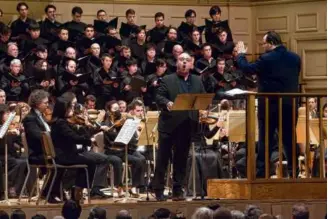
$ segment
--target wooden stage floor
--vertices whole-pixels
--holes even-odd
[[[159,208],[167,208],[174,212],[181,212],[186,218],[190,218],[196,208],[212,204],[217,203],[230,209],[244,210],[247,205],[252,204],[260,206],[265,213],[270,213],[276,215],[282,215],[284,219],[288,219],[291,218],[291,209],[293,204],[301,202],[307,204],[310,210],[311,218],[323,219],[327,210],[327,200],[267,200],[263,201],[245,200],[222,200],[224,199],[216,200],[190,200],[179,202],[174,202],[170,200],[163,202],[156,202],[154,198],[150,197],[150,202],[142,201],[143,202],[130,201],[126,203],[115,203],[113,199],[101,200],[92,200],[90,204],[84,204],[82,207],[83,211],[82,212],[81,218],[87,218],[92,207],[97,206],[104,207],[107,211],[107,218],[114,218],[117,211],[124,209],[129,210],[133,216],[134,219],[141,219],[146,218]],[[11,199],[11,204],[9,205],[5,203],[0,203],[0,209],[8,212],[9,213],[16,209],[22,209],[27,214],[27,218],[30,218],[37,213],[45,215],[47,219],[51,219],[55,216],[60,215],[62,204],[50,204],[44,205],[42,201],[37,207],[34,202],[28,203],[24,198],[19,206],[16,201]],[[145,195],[141,198],[145,200]]]

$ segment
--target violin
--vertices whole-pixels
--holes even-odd
[[[219,117],[211,115],[210,115],[208,111],[204,110],[200,110],[199,113],[199,123],[211,125],[216,123],[219,119]]]

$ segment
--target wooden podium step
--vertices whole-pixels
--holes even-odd
[[[268,179],[270,180],[262,179],[257,179],[251,182],[246,179],[211,179],[207,181],[208,198],[235,199],[260,200],[279,199],[327,199],[327,183],[326,179],[317,179],[313,178],[311,179]]]

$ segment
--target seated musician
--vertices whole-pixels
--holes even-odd
[[[26,136],[28,146],[29,154],[29,162],[32,164],[44,164],[44,156],[42,146],[42,132],[46,131],[50,132],[50,128],[46,121],[44,115],[49,105],[48,92],[41,90],[34,90],[31,94],[29,98],[29,104],[32,109],[30,111],[27,115],[23,120],[23,124]],[[47,201],[50,203],[58,203],[60,195],[60,184],[55,183],[49,200]],[[45,197],[50,186],[51,178],[50,178],[49,182],[45,188],[44,192],[41,196]]]
[[[20,134],[21,130],[17,121],[14,121],[9,127],[6,138],[6,141],[8,149],[8,155],[7,159],[8,165],[8,180],[9,194],[9,198],[17,198],[23,186],[25,177],[25,173],[27,169],[27,164],[25,158],[21,157],[21,150],[22,146]],[[0,125],[2,126],[8,118],[9,114],[9,107],[4,104],[0,104]],[[1,138],[0,145],[0,160],[3,166],[5,165],[5,143]],[[31,189],[36,176],[34,171],[33,173],[34,178],[30,176],[28,183],[28,188]],[[0,187],[0,191],[3,192],[2,181]],[[2,167],[0,174],[2,178]]]
[[[195,145],[195,152],[196,184],[196,191],[197,195],[201,195],[201,192],[205,197],[207,193],[207,184],[206,186],[207,179],[222,178],[222,167],[220,163],[219,157],[214,144],[212,145],[207,145],[206,139],[210,139],[214,137],[218,131],[222,132],[222,129],[224,124],[222,120],[214,118],[207,118],[207,112],[200,112],[200,122],[196,134],[192,137],[192,141]],[[188,180],[188,195],[192,195],[192,150],[188,158],[187,168],[191,171],[187,171],[188,175],[187,174],[186,180]],[[215,125],[211,130],[209,124],[214,122]],[[203,187],[201,191],[201,177],[203,177]]]
[[[79,145],[77,150],[80,155],[85,157],[91,160],[97,164],[97,170],[94,177],[93,187],[91,191],[91,197],[108,198],[109,196],[103,193],[100,189],[108,187],[107,176],[110,163],[114,168],[114,174],[116,171],[120,173],[122,172],[122,162],[120,158],[116,156],[112,155],[106,155],[103,153],[97,152],[97,153],[93,150],[89,150],[89,145]],[[66,100],[73,106],[74,110],[74,116],[68,119],[70,122],[70,126],[78,135],[93,139],[93,135],[101,131],[105,131],[107,127],[96,128],[90,123],[84,113],[83,108],[81,114],[77,108],[77,100],[73,92],[66,92],[60,97]],[[83,122],[76,122],[78,118],[82,117]],[[100,148],[96,147],[91,149],[97,150]]]
[[[114,128],[104,133],[104,141],[106,149],[106,154],[115,155],[119,157],[124,161],[125,157],[124,147],[116,146],[114,141],[119,132],[121,128],[119,121],[125,121],[122,119],[122,115],[119,110],[119,104],[115,101],[111,101],[107,103],[108,114],[108,118],[105,120],[105,124],[109,126]],[[138,141],[137,136],[137,132],[132,138],[129,144],[128,157],[128,161],[132,166],[132,187],[138,187],[140,188],[144,187],[144,180],[145,170],[146,164],[145,157],[139,153],[136,149],[137,143]],[[130,113],[132,117],[137,116],[135,117],[140,117],[143,110],[143,105],[141,101],[133,101],[130,106]],[[138,196],[133,190],[133,188],[129,191],[132,196]],[[117,126],[113,125],[116,124]]]
[[[6,73],[2,76],[0,85],[2,89],[3,88],[7,95],[7,100],[10,101],[21,101],[26,99],[28,97],[26,96],[29,92],[29,84],[27,83],[25,75],[21,73],[22,68],[22,64],[20,60],[18,59],[13,59],[10,63],[10,71]]]

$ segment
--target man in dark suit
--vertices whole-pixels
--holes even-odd
[[[50,132],[50,128],[42,114],[44,113],[48,107],[49,101],[48,97],[49,95],[46,91],[42,90],[34,90],[31,94],[29,98],[29,104],[31,107],[29,114],[24,118],[23,123],[24,128],[29,151],[29,160],[30,164],[44,164],[44,158],[42,146],[42,132]],[[50,199],[47,201],[50,203],[57,203],[60,201],[55,197],[60,197],[60,191],[59,193],[60,184],[60,180],[55,180],[55,182]],[[50,179],[42,195],[45,197],[49,188],[52,179]]]
[[[163,194],[165,181],[164,179],[168,162],[172,155],[172,146],[173,148],[173,200],[177,201],[184,200],[182,184],[186,174],[186,167],[190,144],[191,144],[191,137],[197,126],[198,122],[198,111],[171,111],[173,108],[174,101],[178,94],[187,93],[205,93],[205,90],[199,77],[195,75],[190,74],[190,70],[192,66],[192,59],[188,53],[182,53],[177,60],[177,72],[168,76],[164,77],[157,92],[156,99],[157,104],[162,110],[159,119],[158,129],[159,133],[159,147],[157,155],[155,175],[152,183],[152,187],[154,190],[158,201],[164,201],[165,199]]]
[[[263,38],[263,46],[266,51],[266,53],[262,55],[253,63],[248,63],[245,54],[247,50],[242,42],[237,43],[237,53],[238,51],[237,62],[239,67],[243,72],[247,74],[257,73],[258,77],[258,92],[263,93],[294,93],[298,92],[299,82],[299,74],[301,66],[301,61],[298,55],[287,50],[285,46],[283,46],[279,34],[273,31],[269,31]],[[265,172],[265,133],[268,132],[269,136],[269,149],[271,153],[275,142],[274,135],[279,123],[278,119],[279,115],[278,104],[278,98],[270,97],[269,100],[269,130],[265,130],[265,98],[258,98],[258,116],[259,138],[259,143],[257,163],[257,177],[263,177]],[[282,141],[284,146],[285,156],[287,158],[289,174],[291,174],[292,168],[292,119],[293,112],[292,107],[292,99],[288,97],[284,97],[282,102],[282,114],[283,118],[282,125],[282,133],[283,131]]]

